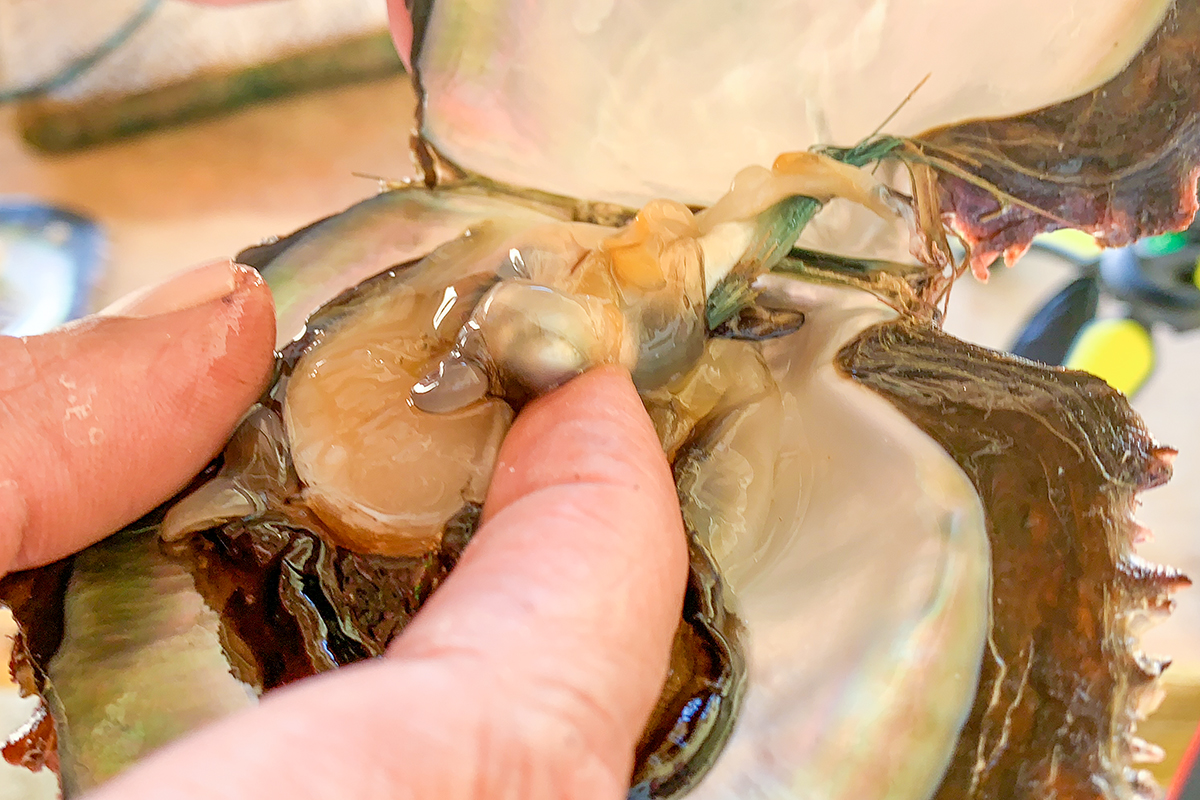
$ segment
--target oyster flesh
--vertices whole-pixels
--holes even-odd
[[[5,755],[58,766],[67,794],[98,785],[155,748],[292,680],[382,653],[468,547],[500,441],[523,402],[600,363],[630,368],[674,470],[692,555],[689,587],[666,686],[640,745],[630,796],[885,798],[1152,797],[1153,783],[1134,765],[1154,753],[1135,730],[1157,702],[1160,663],[1137,650],[1136,633],[1187,579],[1134,556],[1136,494],[1168,479],[1172,452],[1151,438],[1122,397],[1098,379],[988,352],[940,333],[938,307],[958,273],[1019,255],[1037,231],[1072,225],[1114,243],[1185,224],[1195,210],[1196,69],[1200,67],[1200,3],[1109,3],[1071,20],[1073,45],[1092,52],[1084,75],[1047,75],[1039,85],[1000,76],[968,114],[1017,114],[967,122],[950,112],[965,89],[935,80],[894,119],[909,136],[866,135],[830,88],[886,69],[889,44],[913,29],[917,4],[775,2],[726,14],[699,48],[683,2],[617,15],[494,2],[413,4],[426,185],[400,187],[239,257],[265,273],[278,296],[281,346],[276,379],[196,485],[145,520],[67,561],[4,579],[0,593],[23,627],[13,662],[26,688],[43,696],[48,712]],[[628,80],[654,73],[653,115],[633,92],[586,92],[595,70],[566,69],[574,81],[546,82],[545,54],[606,64],[599,74]],[[661,92],[693,75],[666,55],[721,52],[735,48],[705,92]],[[860,142],[791,153],[739,173],[729,192],[717,197],[711,175],[794,148],[797,139]],[[816,64],[785,56],[802,37],[846,43],[841,59]],[[761,120],[733,148],[713,119]],[[644,125],[676,127],[689,170]],[[777,93],[791,80],[803,96],[805,129]],[[954,263],[950,235],[967,244],[967,262]],[[548,47],[571,28],[577,48]],[[1012,3],[1012,20],[1044,3]]]

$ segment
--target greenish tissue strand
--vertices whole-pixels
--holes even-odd
[[[860,167],[880,161],[889,156],[895,150],[904,144],[904,140],[898,137],[885,135],[868,138],[849,148],[843,148],[828,146],[817,148],[817,151],[834,159],[855,166]]]
[[[707,324],[712,330],[734,316],[754,299],[754,291],[749,287],[755,276],[772,270],[793,248],[800,234],[822,206],[814,197],[796,196],[781,201],[758,216],[755,240],[757,245],[745,254],[736,268],[710,292],[706,308]]]
[[[775,269],[793,248],[804,229],[823,205],[813,197],[796,196],[781,201],[760,215],[756,248],[745,256],[736,269],[710,293],[706,308],[706,316],[709,328],[714,329],[737,314],[754,299],[754,292],[749,286],[754,276]],[[867,139],[849,148],[826,147],[817,149],[823,154],[841,162],[860,167],[882,160],[904,143],[900,138],[888,136],[881,136]]]

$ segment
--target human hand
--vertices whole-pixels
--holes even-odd
[[[223,446],[242,413],[261,394],[273,364],[274,318],[270,293],[256,272],[224,261],[186,272],[164,285],[132,295],[102,313],[39,337],[0,337],[0,521],[0,573],[43,565],[75,552],[136,519],[184,487]]]
[[[457,568],[382,660],[354,665],[273,693],[256,709],[225,720],[160,752],[97,792],[100,798],[413,797],[459,798],[622,797],[626,791],[635,743],[662,686],[686,576],[686,549],[673,483],[656,437],[626,374],[607,368],[587,374],[525,408],[505,441],[479,530]],[[0,411],[11,434],[0,446],[0,521],[1,562],[24,568],[59,557],[136,518],[178,489],[221,447],[243,409],[257,397],[269,372],[272,332],[269,295],[253,273],[224,267],[233,293],[192,308],[143,319],[92,319],[40,338],[0,341],[1,364],[25,363],[0,385]],[[142,298],[139,308],[171,306],[177,285]]]

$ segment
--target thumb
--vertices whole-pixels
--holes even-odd
[[[598,787],[608,779],[624,794],[632,767],[633,750],[664,684],[671,642],[679,621],[687,568],[687,550],[674,483],[655,431],[626,372],[603,367],[586,374],[524,408],[503,444],[484,508],[484,522],[451,575],[392,648],[394,657],[432,664],[476,696],[469,706],[491,709],[509,723],[509,737],[536,754],[552,796],[603,796]],[[495,789],[475,796],[501,796],[512,775],[501,766],[484,764],[480,782]]]
[[[686,543],[672,479],[660,446],[627,373],[602,368],[586,374],[524,408],[504,442],[485,510],[486,518],[456,568],[393,645],[388,657],[354,665],[274,692],[258,708],[230,718],[168,748],[111,783],[93,799],[238,800],[252,797],[475,800],[625,797],[636,743],[663,685],[673,633],[678,625],[687,569]]]
[[[242,413],[262,391],[273,363],[273,310],[269,291],[255,271],[225,261],[190,271],[111,310],[124,316],[94,316],[42,336],[24,338],[0,337],[0,520],[0,573],[44,564],[74,552],[134,520],[183,487],[219,451]]]

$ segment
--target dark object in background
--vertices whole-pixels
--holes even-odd
[[[1009,349],[1016,355],[1054,365],[1062,365],[1095,373],[1129,396],[1137,392],[1152,373],[1155,360],[1152,329],[1162,323],[1180,333],[1200,328],[1200,224],[1195,223],[1185,231],[1150,237],[1128,247],[1103,250],[1078,246],[1069,236],[1079,237],[1078,232],[1063,232],[1068,238],[1045,237],[1034,245],[1075,263],[1082,273],[1034,313]],[[1121,318],[1097,319],[1099,299],[1106,296],[1124,305]]]
[[[1100,293],[1099,282],[1094,275],[1089,274],[1076,279],[1054,296],[1031,317],[1009,350],[1016,355],[1049,364],[1060,365],[1064,363],[1071,344],[1082,328],[1096,315]]]
[[[45,97],[18,105],[17,123],[27,143],[46,152],[66,152],[159,129],[198,121],[267,100],[315,90],[402,74],[403,66],[396,54],[390,35],[385,31],[313,48],[278,60],[247,68],[197,76],[137,95],[99,96],[68,102]]]
[[[103,261],[104,237],[97,224],[73,212],[21,199],[0,200],[0,334],[22,336],[39,334],[88,313],[91,295]]]

